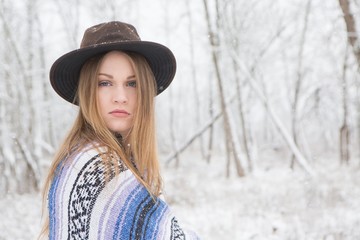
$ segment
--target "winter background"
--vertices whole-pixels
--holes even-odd
[[[204,239],[220,239],[353,240],[360,239],[360,152],[360,80],[359,76],[360,56],[360,2],[356,0],[181,0],[110,0],[106,1],[90,0],[0,0],[0,234],[0,239],[35,239],[41,227],[41,188],[46,171],[56,149],[73,120],[77,110],[55,94],[48,81],[49,67],[59,56],[78,47],[85,29],[100,22],[119,20],[135,24],[142,39],[161,43],[173,50],[178,62],[177,74],[171,87],[157,98],[158,141],[165,186],[165,197],[182,225],[194,230]]]

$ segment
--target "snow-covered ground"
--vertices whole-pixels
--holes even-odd
[[[253,174],[243,178],[232,176],[228,179],[224,177],[225,167],[225,159],[221,156],[214,157],[209,165],[196,153],[186,153],[181,156],[180,168],[176,168],[171,164],[163,169],[165,185],[165,196],[178,218],[181,225],[194,230],[204,239],[216,239],[225,240],[229,239],[248,240],[270,239],[299,240],[360,240],[360,174],[359,163],[353,163],[354,166],[340,166],[334,157],[326,159],[316,159],[312,164],[319,175],[315,178],[311,178],[299,168],[292,171],[286,168],[288,158],[280,159],[271,153],[264,153],[267,157],[259,158],[258,170]],[[40,194],[26,194],[24,195],[8,195],[0,201],[0,240],[7,239],[34,239],[40,228],[41,204]]]
[[[285,165],[288,159],[265,158],[261,165],[267,170],[259,170],[253,175],[242,178],[232,177],[228,179],[224,178],[225,166],[224,160],[218,157],[209,165],[199,161],[189,155],[183,158],[184,166],[177,171],[168,168],[166,174],[167,192],[170,196],[169,201],[180,218],[195,229],[205,239],[260,239],[329,240],[360,239],[360,175],[359,161],[356,167],[340,167],[336,159],[319,159],[314,162],[318,174],[316,178],[311,178],[300,169],[293,171],[278,165]]]

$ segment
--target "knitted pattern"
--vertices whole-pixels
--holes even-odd
[[[136,240],[145,239],[165,239],[169,240],[192,239],[198,239],[194,233],[190,232],[185,233],[165,202],[158,198],[153,199],[146,189],[136,178],[131,171],[127,169],[123,163],[119,161],[120,174],[116,175],[112,171],[106,182],[104,165],[100,156],[104,153],[94,149],[89,149],[69,156],[64,163],[59,165],[49,191],[48,202],[50,220],[49,225],[49,239],[132,239]]]

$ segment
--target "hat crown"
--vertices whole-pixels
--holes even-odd
[[[114,22],[109,22],[96,25],[89,28],[85,31],[80,47],[81,48],[95,46],[101,44],[118,43],[130,41],[141,41],[141,40],[134,26],[123,22],[113,21]]]

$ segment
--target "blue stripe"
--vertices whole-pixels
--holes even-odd
[[[49,218],[49,239],[55,239],[55,234],[56,226],[55,228],[56,222],[56,194],[60,180],[60,176],[62,173],[64,168],[60,162],[55,171],[54,177],[49,190],[48,197]]]
[[[131,235],[131,239],[139,239],[142,234],[142,226],[144,226],[144,222],[146,217],[151,209],[154,205],[153,199],[151,197],[147,190],[146,189],[146,193],[143,193],[144,189],[143,188],[142,195],[144,195],[143,200],[136,206],[136,211],[133,219],[133,223],[130,234]]]
[[[130,235],[130,231],[132,222],[130,221],[125,221],[123,225],[121,227],[120,224],[121,220],[125,214],[125,220],[129,219],[129,216],[131,220],[134,213],[132,207],[132,203],[139,201],[139,200],[136,195],[135,197],[137,191],[139,191],[139,189],[144,188],[139,184],[137,184],[137,186],[131,192],[128,196],[123,207],[122,208],[119,214],[116,222],[113,236],[113,240],[119,239],[123,239],[123,237],[127,237]],[[126,210],[128,205],[129,205],[129,211],[124,211]],[[133,196],[135,196],[133,201],[132,198]]]
[[[157,236],[159,229],[159,223],[161,219],[167,210],[167,205],[162,201],[157,198],[155,203],[153,199],[146,189],[146,188],[141,185],[137,182],[137,187],[128,195],[124,205],[122,207],[116,222],[114,236],[113,234],[113,239],[137,239],[135,240],[144,239],[148,240],[152,238],[152,236]],[[124,219],[124,223],[120,226],[122,219]]]
[[[158,226],[165,213],[168,209],[167,205],[162,201],[159,199],[157,199],[157,202],[150,213],[147,217],[146,224],[144,224],[143,229],[143,235],[145,238],[143,239],[151,239],[153,235],[156,236],[157,236],[159,231],[159,227]],[[153,229],[149,229],[149,226],[153,227],[151,228]],[[155,235],[154,233],[155,231]]]

